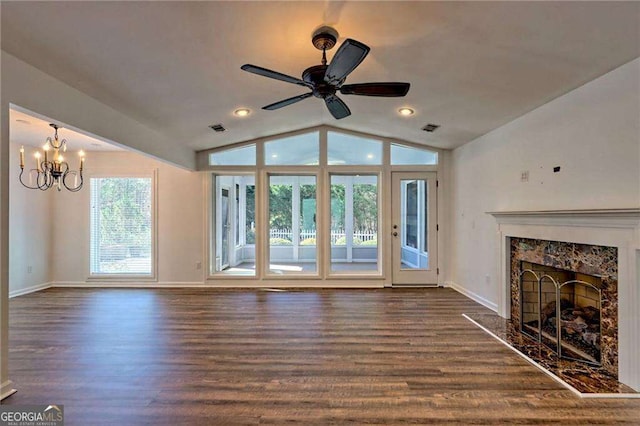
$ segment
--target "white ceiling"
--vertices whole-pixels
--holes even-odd
[[[331,1],[267,2],[1,2],[2,49],[97,99],[197,150],[322,124],[398,138],[442,148],[455,148],[621,65],[640,56],[640,2],[381,2]],[[241,64],[250,63],[295,76],[311,65],[320,64],[320,53],[310,42],[312,31],[322,24],[332,24],[340,34],[340,44],[347,36],[371,46],[371,53],[347,79],[347,83],[378,81],[408,81],[412,86],[406,98],[376,98],[343,96],[353,115],[343,120],[334,120],[319,99],[312,98],[276,111],[261,111],[262,106],[305,92],[303,88],[240,71]],[[406,104],[417,111],[413,117],[400,117],[395,111]],[[247,118],[233,117],[232,110],[244,106],[254,111]],[[206,126],[222,122],[229,131],[216,134]],[[433,135],[420,130],[428,122],[442,126]]]
[[[122,151],[123,149],[115,145],[68,128],[62,123],[49,119],[12,108],[10,111],[10,136],[11,142],[21,145],[41,148],[49,137],[53,139],[55,131],[50,125],[51,123],[59,125],[58,136],[60,140],[67,139],[67,149],[74,151],[84,150],[85,151]]]

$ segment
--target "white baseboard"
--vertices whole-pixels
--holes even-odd
[[[124,281],[120,282],[116,281],[99,281],[93,280],[89,282],[82,281],[72,282],[69,281],[65,282],[56,281],[51,283],[51,287],[68,288],[149,288],[194,288],[196,287],[203,288],[211,286],[201,282],[166,282],[144,281],[134,281],[130,282]]]
[[[90,281],[56,281],[27,289],[20,290],[10,294],[11,297],[30,293],[48,288],[268,288],[272,287],[285,288],[297,288],[301,287],[300,283],[295,280],[270,280],[266,281],[246,280],[208,280],[204,282],[165,282],[143,281],[106,281],[92,280]],[[380,288],[384,287],[384,282],[380,280],[350,281],[349,280],[330,280],[326,281],[321,281],[305,283],[304,288]]]
[[[48,283],[44,283],[36,285],[21,289],[15,290],[9,292],[9,298],[11,298],[24,295],[46,289],[52,287],[52,283],[50,282],[46,282]]]
[[[17,390],[13,388],[13,384],[14,383],[9,380],[6,381],[0,385],[0,400],[2,400],[13,394],[17,392]]]
[[[498,307],[497,303],[495,303],[467,289],[452,281],[446,281],[445,284],[446,286],[451,288],[469,298],[497,313],[498,311]]]

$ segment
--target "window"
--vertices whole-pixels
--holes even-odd
[[[368,272],[378,273],[378,175],[331,175],[331,198],[330,202],[331,222],[330,234],[331,246],[331,271],[338,273]]]
[[[315,165],[319,164],[319,132],[313,132],[284,138],[266,142],[264,146],[265,150],[265,159],[264,161],[266,165]]]
[[[129,275],[154,277],[154,211],[153,176],[143,177],[107,177],[90,179],[91,205],[90,250],[90,275],[113,275],[118,276]]]
[[[214,174],[213,178],[212,193],[212,205],[214,213],[211,225],[212,240],[210,264],[210,274],[239,275],[255,276],[255,178],[253,174],[241,175],[232,175]]]
[[[313,273],[317,272],[316,223],[316,176],[283,176],[271,175],[269,180],[269,269],[271,274],[296,274]]]
[[[403,179],[401,183],[402,217],[401,221],[402,261],[402,269],[429,268],[429,237],[428,233],[429,223],[429,194],[427,181],[420,179],[416,180],[412,179]]]
[[[242,230],[240,225],[241,223],[241,208],[240,195],[241,197],[240,185],[236,183],[235,186],[235,231],[235,245],[240,247],[241,241],[241,232]]]
[[[289,133],[264,137],[231,146],[200,151],[197,156],[199,170],[209,172],[206,260],[207,279],[225,285],[239,279],[254,279],[268,286],[295,283],[295,279],[335,280],[343,284],[362,277],[388,282],[397,278],[392,275],[403,268],[422,269],[431,274],[428,266],[436,260],[435,232],[427,232],[430,219],[435,223],[435,212],[436,191],[427,185],[438,170],[438,149],[384,137],[340,130],[326,125]],[[380,233],[387,226],[391,232]]]
[[[247,165],[256,165],[256,145],[254,144],[216,152],[209,154],[209,165],[234,165],[238,166]]]
[[[395,144],[391,144],[391,165],[436,165],[438,162],[438,153],[433,151]]]
[[[378,165],[382,164],[382,143],[377,140],[368,139],[341,133],[328,131],[327,135],[328,159],[328,165]]]

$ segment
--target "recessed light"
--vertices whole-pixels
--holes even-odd
[[[270,156],[273,158],[277,158],[278,156],[278,154],[275,154],[275,153]]]
[[[367,154],[367,158],[369,159],[373,159],[374,157],[374,155],[372,154]]]
[[[403,107],[398,110],[398,113],[403,116],[409,116],[414,114],[416,112],[412,109],[407,107]]]
[[[250,114],[250,110],[246,108],[239,108],[234,111],[234,115],[238,116],[239,117],[244,117],[249,115]]]

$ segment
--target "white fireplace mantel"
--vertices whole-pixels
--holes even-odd
[[[536,211],[514,211],[486,212],[496,218],[498,224],[548,225],[551,226],[588,226],[610,228],[637,228],[640,224],[640,208],[626,208],[622,209],[600,209],[578,210],[558,210]]]
[[[618,292],[619,370],[619,380],[635,389],[640,391],[640,362],[637,355],[640,351],[640,208],[622,208],[616,209],[566,210],[542,211],[516,211],[486,212],[495,218],[497,223],[498,253],[497,277],[499,278],[498,314],[507,319],[510,315],[510,238],[515,237],[615,247],[618,249]]]

